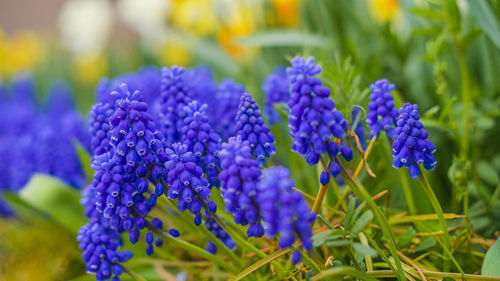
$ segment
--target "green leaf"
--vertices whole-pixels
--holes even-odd
[[[362,231],[373,218],[373,214],[371,210],[369,210],[364,213],[361,216],[356,222],[353,227],[351,231],[354,234],[356,234]]]
[[[360,243],[353,243],[353,247],[355,251],[363,255],[364,256],[368,256],[373,257],[377,256],[377,251],[374,249],[370,247],[365,246]]]
[[[445,18],[445,16],[443,12],[435,9],[424,8],[420,8],[416,7],[410,10],[411,13],[427,18],[437,20],[444,20]]]
[[[436,242],[434,238],[432,237],[430,237],[424,240],[415,248],[415,252],[417,252],[425,250],[436,245]]]
[[[340,247],[350,245],[352,242],[349,240],[336,240],[334,241],[329,241],[325,243],[326,246],[331,247]]]
[[[398,246],[401,248],[403,248],[407,246],[415,236],[416,234],[416,233],[415,229],[411,226],[407,228],[405,232],[400,238],[398,242]]]
[[[482,32],[479,28],[471,28],[467,33],[462,36],[461,41],[464,47],[466,47],[472,43]]]
[[[82,146],[79,142],[75,141],[74,144],[77,150],[78,155],[80,160],[80,162],[84,170],[86,177],[89,181],[92,179],[93,171],[90,164],[91,162],[91,158],[89,154]]]
[[[496,18],[492,8],[490,6],[488,1],[467,0],[471,12],[480,27],[500,50],[500,29]]]
[[[84,210],[79,202],[80,196],[79,191],[69,186],[57,179],[46,175],[35,174],[28,183],[19,193],[19,197],[25,202],[31,206],[47,214],[55,221],[76,233],[77,233],[81,225],[85,224],[86,220],[84,216]]]
[[[434,28],[416,28],[412,30],[412,35],[417,36],[425,36],[434,37],[439,35],[442,31],[442,29]]]
[[[342,224],[346,230],[349,230],[351,228],[354,212],[356,205],[356,200],[355,198],[351,198],[348,204],[346,215],[344,220]]]
[[[500,239],[497,239],[493,245],[491,246],[487,252],[482,266],[481,275],[485,276],[500,277]]]
[[[333,47],[333,41],[326,37],[319,35],[297,31],[275,30],[270,31],[255,33],[247,37],[237,39],[238,43],[248,46],[259,47],[304,47],[304,46],[328,49]]]
[[[483,161],[482,161],[477,164],[476,169],[477,172],[480,178],[488,183],[488,184],[492,185],[496,185],[499,181],[500,180],[497,172],[490,163]]]

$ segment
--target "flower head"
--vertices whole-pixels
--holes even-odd
[[[394,107],[393,96],[390,92],[395,90],[395,85],[389,83],[388,79],[381,79],[370,85],[372,92],[370,96],[370,101],[368,105],[367,124],[369,126],[370,130],[369,138],[378,137],[380,131],[386,131],[388,137],[393,138],[394,136],[394,127],[396,124],[396,120],[398,113],[397,109]]]
[[[296,238],[300,240],[304,248],[308,250],[312,249],[312,231],[311,227],[316,218],[316,214],[310,211],[308,206],[301,193],[292,189],[295,185],[293,181],[290,177],[290,172],[284,167],[279,166],[270,168],[263,170],[263,180],[258,185],[258,200],[267,235],[271,237],[280,236],[279,244],[280,248],[285,248],[289,247],[294,243]],[[300,258],[296,258],[293,262],[297,263]]]
[[[259,212],[257,198],[257,186],[261,173],[258,167],[258,162],[252,159],[252,151],[248,141],[244,141],[239,137],[231,137],[227,143],[222,143],[222,149],[220,153],[221,169],[219,176],[221,183],[221,193],[224,199],[226,210],[233,214],[236,223],[242,225],[251,224],[247,231],[248,236],[260,237],[265,233],[261,221],[261,216]]]
[[[161,93],[160,106],[161,118],[166,140],[169,145],[181,140],[182,136],[180,131],[184,125],[183,123],[185,115],[184,108],[192,99],[191,95],[188,90],[184,75],[185,73],[185,68],[173,66],[170,69],[165,66],[162,70]]]
[[[328,153],[332,158],[340,152],[347,161],[351,160],[352,156],[352,151],[349,147],[334,139],[341,140],[344,135],[348,125],[342,114],[335,109],[335,105],[333,101],[329,99],[330,91],[327,87],[322,86],[321,80],[313,75],[321,73],[321,67],[314,64],[314,58],[310,57],[306,60],[300,57],[296,57],[291,60],[292,67],[287,68],[287,73],[291,78],[291,96],[288,103],[290,112],[289,119],[290,134],[294,139],[292,146],[293,151],[306,158],[308,165],[314,165],[319,161],[321,154]]]
[[[210,214],[206,212],[205,215],[205,224],[204,222],[205,227],[230,249],[234,249],[236,245],[233,239],[227,233],[213,218]],[[206,248],[209,253],[215,254],[217,250],[216,246],[211,242],[209,240]]]
[[[91,137],[90,144],[93,155],[100,155],[107,152],[111,150],[112,148],[110,141],[110,129],[109,118],[114,112],[113,108],[110,104],[99,102],[92,106],[91,110],[89,114],[89,124]]]
[[[261,116],[259,108],[257,104],[250,94],[244,93],[241,97],[237,115],[236,116],[236,122],[237,134],[243,141],[247,141],[252,149],[252,154],[259,164],[260,168],[264,166],[266,157],[271,157],[275,152],[274,142],[275,140],[268,126],[264,124],[264,120]]]
[[[186,116],[184,120],[184,126],[181,131],[183,136],[182,141],[188,147],[188,151],[193,152],[195,159],[195,163],[202,168],[210,182],[211,186],[219,186],[220,184],[217,177],[219,164],[218,154],[221,147],[220,143],[221,141],[220,137],[213,131],[209,123],[209,119],[207,113],[207,105],[203,103],[203,105],[196,101],[191,101],[184,109]]]
[[[290,98],[289,87],[290,89],[290,80],[286,73],[286,68],[283,66],[277,66],[271,74],[267,76],[263,84],[262,89],[265,95],[265,107],[264,112],[267,116],[270,124],[274,124],[280,121],[280,116],[274,107],[274,104],[281,103],[287,103]]]
[[[409,167],[409,173],[412,178],[416,180],[419,176],[420,172],[418,165],[423,164],[424,168],[428,170],[434,169],[436,165],[436,160],[433,154],[436,149],[433,143],[427,139],[428,134],[419,120],[418,105],[413,105],[407,102],[403,107],[399,109],[399,115],[397,118],[397,127],[395,130],[395,138],[392,146],[393,156],[393,166],[397,169],[401,168],[402,166]]]
[[[234,121],[237,114],[241,95],[245,92],[245,88],[243,85],[239,84],[228,78],[221,81],[218,85],[213,103],[209,103],[209,112],[211,126],[218,135],[224,140],[226,140],[230,137],[235,136],[237,130],[234,124]]]
[[[201,209],[205,208],[209,211],[214,212],[217,207],[215,203],[209,200],[211,194],[209,182],[203,175],[203,169],[195,163],[196,159],[194,153],[188,150],[188,146],[180,143],[174,143],[171,147],[166,150],[169,159],[164,163],[168,171],[167,181],[170,187],[166,196],[171,200],[178,199],[178,208],[180,211],[189,210],[195,217],[195,224],[199,225],[202,220]]]

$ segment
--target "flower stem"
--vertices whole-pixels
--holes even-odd
[[[138,281],[147,281],[146,279],[138,274],[127,267],[122,265],[124,272],[126,272],[133,280]]]
[[[325,197],[328,186],[328,183],[324,185],[321,185],[318,193],[315,200],[313,205],[312,210],[314,213],[318,213],[319,210]],[[331,164],[331,162],[329,162],[327,166],[323,164],[328,173],[328,171]]]
[[[370,141],[370,142],[364,154],[364,159],[361,160],[356,169],[354,175],[354,177],[358,178],[357,177],[361,171],[364,165],[364,163],[367,159],[370,154],[371,151],[377,138],[375,135]]]
[[[389,243],[389,249],[396,265],[397,269],[396,275],[399,281],[407,280],[404,274],[403,268],[400,259],[398,255],[395,241],[387,219],[385,217],[362,184],[357,181],[348,171],[346,171],[341,162],[338,158],[335,159],[341,168],[341,172],[342,176],[346,182],[351,188],[356,195],[362,200],[367,203],[368,207],[371,209],[380,225],[383,233]]]
[[[419,179],[423,188],[427,195],[432,205],[434,210],[437,214],[440,225],[444,234],[445,248],[445,252],[444,256],[448,256],[446,249],[450,249],[448,253],[452,254],[451,244],[451,238],[448,231],[448,227],[440,204],[434,192],[427,179],[419,167],[420,172]]]

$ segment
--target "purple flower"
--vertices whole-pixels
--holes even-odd
[[[207,229],[213,234],[231,250],[235,248],[235,243],[233,239],[227,233],[213,218],[209,213],[205,213],[205,220],[204,224]],[[210,241],[208,241],[208,244],[206,248],[207,251],[213,254],[215,254],[217,250],[216,246]]]
[[[207,66],[198,66],[186,70],[185,75],[185,81],[187,84],[189,93],[192,93],[192,97],[203,104],[207,104],[211,107],[216,104],[215,99],[215,95],[217,87],[212,70]]]
[[[180,143],[174,143],[171,147],[166,150],[169,159],[164,163],[168,171],[167,181],[170,186],[166,196],[171,200],[178,199],[178,209],[181,211],[189,210],[195,216],[194,221],[197,226],[202,222],[202,215],[201,213],[202,207],[211,212],[215,212],[217,207],[214,202],[209,200],[211,193],[208,180],[204,177],[202,168],[195,164],[196,159],[194,153],[188,150],[188,146]]]
[[[418,105],[413,105],[407,102],[403,107],[399,109],[399,115],[397,118],[397,126],[395,130],[395,138],[392,146],[393,156],[393,167],[398,169],[404,166],[409,168],[409,174],[414,179],[418,179],[420,173],[419,164],[423,164],[424,168],[428,170],[433,170],[436,165],[436,160],[433,154],[436,149],[433,143],[427,139],[428,134],[419,120]]]
[[[227,140],[228,138],[236,135],[237,129],[234,124],[234,121],[237,114],[241,95],[246,91],[244,86],[233,81],[233,79],[228,78],[221,81],[218,86],[216,92],[213,102],[209,103],[208,115],[210,116],[209,122],[214,130],[223,140]]]
[[[280,121],[280,116],[274,107],[274,104],[281,103],[287,103],[290,98],[290,94],[289,90],[290,86],[290,80],[286,73],[286,68],[283,66],[277,66],[272,73],[267,76],[263,84],[262,89],[265,95],[265,100],[264,98],[265,106],[264,112],[268,118],[269,124],[274,124]]]
[[[184,75],[185,73],[185,68],[173,66],[170,69],[165,66],[162,70],[161,92],[160,107],[160,116],[162,123],[164,133],[166,138],[167,144],[171,144],[180,141],[182,137],[181,130],[184,125],[184,119],[185,115],[184,108],[191,101],[192,97],[188,90]]]
[[[258,194],[257,199],[265,226],[267,236],[274,237],[279,234],[279,244],[280,248],[286,248],[292,246],[296,238],[300,240],[304,248],[308,250],[312,249],[312,225],[316,218],[316,214],[310,211],[308,206],[301,193],[292,189],[295,185],[293,181],[290,177],[290,172],[284,167],[279,166],[270,168],[263,170],[263,179],[258,185]],[[300,260],[300,256],[292,258],[295,264]]]
[[[93,155],[100,155],[107,152],[111,150],[112,148],[110,141],[110,129],[109,118],[114,112],[113,107],[109,104],[100,102],[93,105],[89,114],[89,123],[91,138],[90,144]]]
[[[207,177],[210,182],[211,186],[221,186],[217,177],[219,164],[218,154],[221,147],[220,143],[221,141],[220,137],[213,131],[209,123],[209,119],[207,115],[207,105],[203,103],[203,105],[196,101],[193,101],[183,108],[187,116],[184,118],[184,126],[181,131],[183,136],[182,141],[194,155],[196,164],[202,168]]]
[[[372,92],[370,96],[370,101],[368,105],[367,124],[370,129],[369,139],[379,136],[380,131],[386,131],[389,138],[394,138],[394,127],[396,124],[396,120],[398,113],[397,109],[394,107],[393,96],[390,92],[395,90],[395,85],[389,83],[388,79],[381,79],[370,85]]]
[[[243,141],[247,141],[252,149],[252,155],[257,161],[260,167],[264,166],[266,157],[270,157],[276,152],[274,145],[275,140],[268,126],[264,124],[264,120],[261,116],[259,108],[257,104],[250,94],[244,93],[241,97],[237,115],[236,116],[236,122],[237,134]]]
[[[292,67],[287,68],[287,73],[291,78],[291,96],[288,104],[290,112],[289,119],[290,134],[294,139],[292,146],[292,150],[304,157],[309,165],[313,165],[318,162],[322,154],[328,153],[330,157],[334,157],[340,152],[346,161],[352,160],[352,150],[347,146],[333,140],[331,138],[342,139],[348,126],[346,121],[341,113],[335,109],[335,105],[333,101],[329,99],[330,91],[327,87],[322,86],[322,81],[318,78],[314,76],[321,72],[321,67],[314,64],[314,58],[310,57],[306,60],[300,57],[296,57],[291,60]]]
[[[221,183],[221,193],[225,203],[226,211],[232,213],[236,224],[244,225],[251,224],[246,233],[249,237],[253,236],[258,237],[262,236],[264,232],[258,207],[258,202],[256,201],[257,193],[257,186],[261,173],[258,167],[258,162],[252,159],[252,151],[248,141],[242,141],[240,137],[231,137],[227,143],[222,143],[222,149],[220,153],[221,169],[219,176]]]

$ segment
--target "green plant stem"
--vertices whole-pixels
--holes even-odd
[[[225,261],[220,257],[218,255],[214,255],[199,247],[183,240],[169,236],[162,231],[152,226],[151,227],[147,226],[150,230],[163,238],[164,240],[169,241],[178,246],[194,253],[200,256],[217,264],[223,268],[234,274],[238,273],[237,269]]]
[[[315,200],[313,205],[312,210],[314,213],[318,213],[319,210],[321,206],[325,196],[328,188],[328,184],[324,185],[321,185],[321,186]],[[325,169],[328,171],[329,168],[331,163],[328,163],[328,165],[324,165],[323,163]]]
[[[396,275],[399,281],[407,280],[404,274],[403,268],[397,251],[397,247],[389,224],[387,220],[376,204],[373,200],[368,192],[361,183],[360,183],[347,172],[338,158],[335,159],[341,168],[341,172],[342,176],[346,182],[350,186],[353,191],[359,198],[367,203],[369,208],[371,209],[380,225],[381,229],[389,243],[389,248],[395,262],[397,269]]]
[[[210,214],[214,219],[235,241],[241,248],[245,249],[250,252],[254,252],[255,254],[261,258],[265,258],[269,256],[266,254],[243,238],[236,232],[232,230],[232,228],[222,221],[220,217],[215,213],[210,212]],[[279,272],[280,271],[284,270],[282,266],[277,262],[273,260],[272,263],[276,268]]]
[[[406,200],[409,214],[412,216],[416,215],[416,209],[414,203],[413,197],[409,183],[407,174],[404,170],[400,169],[398,170],[403,189],[403,190]]]
[[[445,243],[445,248],[450,249],[450,256],[453,252],[452,247],[451,238],[448,231],[448,227],[440,204],[433,190],[425,176],[422,171],[420,167],[419,168],[420,172],[419,179],[423,188],[427,195],[432,205],[434,210],[437,214],[440,225],[443,231]],[[445,262],[445,271],[449,270],[446,268],[447,262]],[[444,257],[448,256],[445,249]]]
[[[138,281],[147,281],[146,279],[138,274],[127,267],[126,266],[122,266],[124,271],[125,272],[131,277],[132,277],[133,280]]]

